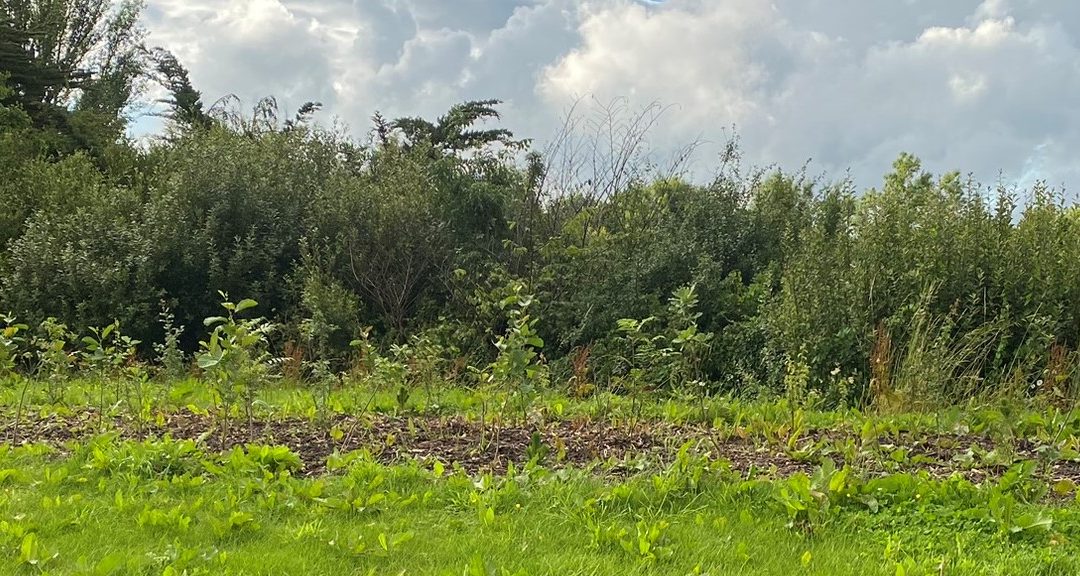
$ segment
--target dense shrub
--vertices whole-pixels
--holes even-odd
[[[581,391],[600,384],[623,390],[636,364],[655,366],[647,385],[678,389],[669,382],[692,382],[699,392],[790,393],[816,390],[833,401],[949,397],[1002,389],[1040,390],[1072,379],[1080,331],[1080,210],[1043,185],[1026,192],[986,189],[953,173],[934,178],[910,154],[899,157],[880,187],[859,193],[847,181],[829,183],[778,170],[745,173],[725,168],[713,182],[701,186],[676,178],[627,178],[616,187],[547,189],[541,155],[531,154],[523,167],[513,154],[524,146],[503,130],[472,131],[469,124],[495,115],[489,102],[462,104],[436,124],[416,119],[377,123],[374,137],[362,143],[294,121],[281,124],[264,104],[258,120],[205,121],[181,126],[145,151],[118,141],[103,149],[56,155],[15,107],[0,109],[0,163],[8,175],[0,184],[0,312],[10,311],[32,324],[53,316],[79,333],[117,320],[149,350],[164,338],[157,319],[163,302],[175,313],[181,347],[194,351],[202,318],[215,313],[219,291],[256,300],[269,320],[284,325],[273,346],[302,345],[304,356],[343,368],[353,353],[350,343],[360,335],[416,366],[439,366],[442,373],[460,375],[498,361],[498,343],[514,325],[506,304],[512,286],[529,285],[539,347],[532,362],[549,364],[553,382],[566,377]],[[679,319],[670,299],[692,285],[693,314]],[[703,338],[687,350],[678,335],[690,325]],[[657,365],[679,371],[678,378],[663,378]]]

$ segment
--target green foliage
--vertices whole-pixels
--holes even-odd
[[[378,311],[383,330],[399,342],[406,339],[410,320],[441,282],[441,276],[447,274],[453,251],[450,228],[439,203],[441,196],[435,184],[434,168],[418,151],[408,151],[389,144],[371,156],[369,169],[357,182],[358,189],[347,209],[347,217],[356,219],[355,224],[348,227],[341,238],[343,259],[347,264],[350,286]]]
[[[777,487],[775,497],[782,506],[789,520],[788,527],[808,532],[820,527],[829,520],[831,508],[848,503],[859,489],[860,483],[850,479],[850,469],[846,467],[837,470],[831,460],[826,459],[822,466],[818,467],[811,476],[801,473],[797,473]]]
[[[309,270],[302,289],[301,302],[307,317],[300,323],[300,330],[303,338],[311,348],[314,356],[330,361],[338,367],[342,364],[350,348],[349,344],[360,334],[360,303],[357,297],[333,278],[316,270]]]
[[[453,106],[448,112],[433,123],[421,118],[400,118],[389,123],[377,122],[376,130],[386,138],[389,130],[399,130],[410,145],[428,144],[436,151],[448,154],[455,154],[477,150],[496,143],[513,148],[521,148],[523,144],[514,140],[512,132],[500,128],[484,130],[473,129],[473,125],[486,120],[499,118],[499,113],[495,107],[502,101],[492,100],[469,101]]]
[[[836,192],[816,201],[808,228],[782,272],[780,294],[765,313],[772,348],[793,357],[802,353],[811,369],[811,385],[824,386],[837,366],[846,374],[859,374],[862,387],[875,378],[873,394],[895,392],[894,387],[923,387],[910,396],[926,398],[928,390],[942,399],[954,399],[1012,386],[1008,381],[1016,376],[1030,384],[1053,346],[1077,347],[1070,327],[1077,321],[1063,298],[1074,284],[1072,267],[1060,265],[1077,250],[1072,234],[1066,211],[1049,190],[1036,189],[1033,201],[1015,222],[1013,194],[999,190],[996,204],[990,204],[974,183],[964,182],[954,173],[935,181],[912,156],[904,155],[897,160],[882,189],[856,199],[848,193]],[[873,369],[906,380],[902,385],[868,374],[873,354],[890,365]],[[1047,236],[1032,235],[1034,227],[1043,228]],[[1033,281],[1031,276],[1037,269],[1041,280]]]
[[[184,374],[185,370],[185,354],[180,348],[180,339],[185,327],[175,325],[175,315],[163,301],[162,307],[158,317],[164,334],[164,341],[154,343],[154,350],[156,354],[156,359],[167,377],[176,378]]]
[[[678,353],[672,348],[667,346],[663,334],[650,335],[647,328],[658,320],[654,317],[649,317],[641,320],[621,319],[618,323],[619,330],[624,336],[624,345],[628,352],[626,356],[621,358],[626,367],[626,374],[636,389],[642,385],[650,385],[657,388],[670,388],[675,366],[671,359]]]
[[[716,401],[717,420],[696,427],[679,420],[693,410],[678,401],[655,396],[648,407],[656,419],[635,423],[635,438],[692,433],[696,438],[673,451],[675,435],[657,444],[662,461],[649,457],[594,461],[585,468],[563,465],[547,470],[541,463],[549,431],[534,434],[523,454],[531,462],[497,471],[471,471],[434,460],[375,456],[365,452],[333,453],[326,461],[328,473],[309,478],[296,452],[277,444],[247,444],[220,452],[204,439],[124,439],[124,431],[68,442],[58,449],[34,443],[0,446],[0,509],[9,511],[0,522],[0,571],[67,574],[163,573],[238,574],[253,572],[333,573],[388,568],[393,572],[507,574],[586,571],[597,574],[644,573],[701,574],[746,571],[765,574],[935,574],[944,573],[1074,574],[1080,521],[1074,482],[1045,474],[1072,474],[1080,422],[1075,412],[1011,404],[893,415],[808,409],[799,425],[814,433],[804,436],[787,427],[785,402]],[[490,390],[461,392],[448,418],[356,420],[359,435],[368,422],[416,427],[409,433],[431,451],[445,448],[429,440],[440,425],[455,435],[468,432],[469,412]],[[595,426],[584,417],[598,402],[559,397],[569,412],[555,431]],[[780,452],[787,433],[818,447],[816,466],[784,459]],[[304,392],[286,383],[262,396],[285,414]],[[996,447],[978,454],[974,470],[949,456],[993,439]],[[566,436],[578,448],[590,449],[598,439],[587,433]],[[197,407],[171,416],[192,423]],[[846,464],[837,468],[826,454],[841,456]],[[1022,449],[1024,456],[1004,453],[1009,445]],[[621,421],[624,412],[612,411],[605,417]],[[281,437],[293,444],[295,427]],[[381,398],[389,408],[393,389]],[[600,433],[620,428],[599,424]]]
[[[197,357],[198,367],[207,373],[219,404],[223,437],[229,433],[229,412],[238,403],[242,403],[248,422],[249,434],[253,425],[252,409],[255,392],[269,376],[274,360],[268,350],[268,336],[276,327],[262,318],[241,319],[238,315],[257,306],[257,302],[249,298],[235,303],[228,300],[228,296],[221,292],[222,306],[228,315],[208,317],[204,321],[204,326],[212,328],[207,340],[200,342],[201,351]]]
[[[671,344],[678,353],[679,363],[679,378],[682,384],[700,387],[705,384],[699,380],[703,377],[702,362],[714,337],[713,333],[700,331],[698,323],[701,313],[696,310],[699,302],[695,284],[678,288],[670,298],[668,308],[669,318],[669,329],[672,333],[670,340]]]
[[[142,216],[151,246],[144,268],[152,274],[152,284],[172,304],[177,324],[192,327],[214,313],[218,290],[249,295],[273,314],[291,314],[299,309],[305,241],[315,245],[340,232],[334,219],[353,217],[330,211],[326,203],[349,198],[353,184],[344,177],[338,142],[304,131],[272,132],[250,138],[221,127],[192,133],[155,152],[155,170],[148,176],[161,184],[149,193]],[[189,331],[181,341],[185,350],[191,351],[196,342]],[[152,304],[157,312],[157,299]]]
[[[510,288],[510,294],[499,303],[500,308],[507,310],[508,324],[505,333],[496,338],[495,343],[498,355],[487,370],[488,381],[494,384],[508,387],[512,392],[523,414],[527,416],[527,407],[538,385],[542,384],[546,376],[546,370],[539,357],[544,344],[543,340],[536,334],[536,326],[540,319],[530,315],[530,308],[534,303],[534,296],[528,293],[525,284],[515,281]]]
[[[301,469],[302,463],[299,457],[286,446],[273,446],[249,444],[242,451],[235,448],[229,457],[228,463],[233,470],[241,471],[253,468],[264,471],[272,476],[297,472]]]
[[[91,335],[81,337],[83,348],[79,353],[83,363],[97,379],[98,396],[97,411],[98,428],[102,428],[106,409],[105,399],[108,379],[119,375],[122,368],[134,365],[136,346],[141,342],[121,333],[119,321],[114,321],[105,327],[90,327]],[[141,415],[141,406],[132,412],[137,416]],[[142,376],[136,373],[132,375],[138,379]]]
[[[42,189],[48,194],[69,185],[79,192],[69,195],[64,203],[52,204],[47,195],[41,199],[47,203],[35,210],[23,233],[9,245],[6,274],[0,281],[0,293],[34,323],[49,317],[57,318],[77,331],[84,331],[91,326],[104,326],[116,318],[138,339],[146,341],[153,333],[153,313],[157,308],[151,260],[156,247],[155,233],[146,222],[140,222],[143,212],[138,199],[127,190],[100,188],[99,176],[91,174],[88,167],[82,166],[70,174],[72,181],[55,180]],[[55,178],[64,165],[44,169],[44,177]],[[80,194],[97,194],[84,197]]]
[[[208,128],[212,125],[213,120],[204,108],[201,94],[193,85],[190,79],[188,71],[172,53],[159,48],[153,51],[152,60],[160,84],[169,91],[171,97],[163,102],[169,106],[170,110],[167,117],[181,129],[189,129]]]
[[[673,554],[673,549],[665,545],[664,534],[669,525],[668,522],[662,520],[654,523],[649,523],[643,520],[636,522],[634,535],[621,532],[618,540],[622,549],[641,563],[648,565],[667,558]]]
[[[37,355],[37,362],[36,373],[38,377],[44,377],[48,384],[50,402],[56,403],[64,401],[64,385],[78,359],[78,355],[73,349],[72,343],[76,341],[76,335],[69,331],[66,325],[50,317],[42,321],[33,337]]]
[[[669,390],[688,388],[692,391],[701,393],[707,385],[703,381],[702,362],[714,337],[712,333],[700,331],[698,323],[701,313],[696,311],[698,300],[696,286],[690,285],[676,289],[669,300],[666,315],[668,319],[666,328],[656,329],[651,327],[660,324],[660,319],[651,316],[642,320],[620,319],[617,324],[621,337],[622,354],[616,358],[617,374],[625,374],[632,387]]]
[[[136,348],[140,342],[121,333],[119,321],[114,322],[102,328],[94,327],[90,328],[91,335],[82,337],[83,348],[81,355],[84,363],[93,371],[104,377],[114,376],[119,373],[121,368],[134,362]]]
[[[16,322],[16,317],[9,315],[0,316],[0,354],[0,376],[6,376],[14,371],[19,361],[26,353],[22,349],[26,342],[26,338],[22,334],[30,328],[25,324]]]
[[[47,143],[50,153],[64,155],[83,148],[102,160],[115,145],[124,128],[123,113],[138,92],[145,67],[142,42],[145,32],[138,23],[143,3],[133,0],[116,3],[106,0],[65,0],[57,2],[43,2],[35,0],[11,0],[4,3],[4,19],[0,23],[0,70],[4,70],[11,90],[0,96],[0,105],[22,108]]]
[[[294,370],[326,386],[351,368],[395,390],[404,409],[420,385],[431,403],[437,381],[481,376],[520,392],[522,405],[539,383],[571,381],[584,394],[599,388],[637,393],[652,389],[704,398],[714,394],[787,394],[792,410],[815,400],[830,406],[874,405],[885,412],[988,394],[1035,394],[1061,405],[1080,397],[1080,211],[1059,192],[1037,184],[1030,191],[986,190],[954,173],[933,177],[913,155],[901,154],[879,187],[861,193],[849,181],[826,185],[802,172],[742,170],[734,143],[726,149],[715,180],[701,185],[657,173],[638,154],[639,134],[608,119],[599,123],[627,136],[626,150],[593,151],[595,181],[578,182],[573,158],[546,157],[499,125],[499,100],[463,101],[436,119],[375,117],[371,139],[359,142],[313,122],[320,105],[311,101],[287,118],[271,95],[246,110],[234,96],[208,107],[183,64],[169,52],[145,47],[138,2],[12,0],[0,31],[0,303],[31,325],[41,325],[37,367],[59,383],[76,348],[59,328],[80,334],[115,321],[173,376],[182,375],[185,353],[218,363],[192,327],[215,313],[217,291],[249,295],[282,330],[273,336],[266,330],[244,364],[263,367],[273,350],[298,361]],[[142,148],[124,139],[125,116],[149,78],[166,88],[167,137]],[[262,376],[212,363],[205,368],[226,403],[233,406]],[[350,343],[363,341],[359,359]]]

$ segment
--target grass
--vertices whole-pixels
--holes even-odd
[[[1056,466],[1073,464],[1080,422],[1074,413],[1021,404],[952,408],[932,413],[885,415],[792,408],[783,401],[707,400],[653,398],[643,403],[607,395],[580,400],[548,392],[534,399],[532,416],[538,420],[602,419],[642,427],[663,423],[701,423],[754,449],[780,451],[805,464],[805,474],[739,469],[705,445],[686,445],[664,461],[642,460],[614,471],[604,466],[563,467],[538,459],[489,472],[468,471],[430,457],[381,461],[376,448],[330,456],[327,473],[306,477],[297,453],[255,444],[216,454],[195,441],[160,438],[138,440],[113,432],[61,444],[0,445],[0,574],[108,575],[434,574],[463,575],[608,574],[1033,574],[1080,574],[1080,510],[1072,480],[1055,480]],[[396,392],[352,385],[333,391],[328,404],[334,411],[491,418],[504,399],[498,393],[443,388],[434,402],[418,391],[401,403]],[[0,406],[9,422],[21,397],[25,414],[76,412],[99,402],[95,381],[70,382],[64,404],[50,403],[41,381],[0,387]],[[943,433],[997,441],[967,463],[945,459],[948,470],[930,470],[908,455],[921,438]],[[213,403],[196,381],[146,384],[150,413],[211,409]],[[311,416],[316,404],[309,390],[285,383],[260,392],[258,417]],[[126,413],[124,397],[113,395],[106,402],[111,412]],[[1010,439],[1020,450],[1006,458],[1004,446]],[[105,390],[123,390],[123,383],[109,381]],[[850,464],[837,470],[833,457]]]
[[[747,424],[757,419],[778,426],[790,421],[794,409],[800,410],[805,426],[816,428],[848,424],[860,426],[869,418],[899,427],[928,431],[945,431],[963,427],[980,432],[991,429],[1007,433],[1060,417],[1076,418],[1076,411],[1059,409],[1052,405],[1013,397],[976,398],[964,403],[942,404],[929,411],[874,414],[854,409],[821,409],[812,404],[792,407],[786,398],[745,399],[726,395],[706,397],[652,395],[642,400],[607,392],[597,392],[581,399],[558,390],[539,390],[531,401],[531,413],[547,419],[592,418],[625,422],[662,420],[670,423]],[[357,382],[332,387],[327,394],[302,383],[280,380],[259,389],[254,396],[254,409],[261,418],[293,416],[317,419],[322,409],[327,414],[396,414],[461,415],[476,419],[498,413],[510,400],[505,390],[448,386],[412,389],[404,403],[399,402],[400,389]],[[70,413],[99,405],[99,390],[104,390],[104,403],[108,413],[131,413],[135,395],[126,384],[107,378],[102,388],[98,379],[82,377],[64,381],[62,397],[57,398],[46,382],[31,380],[0,380],[0,407],[12,411],[22,404],[24,413]],[[211,411],[216,405],[206,384],[195,378],[164,381],[151,380],[143,385],[142,395],[148,410],[182,410]]]
[[[1024,504],[1023,509],[1059,519],[1059,530],[1006,534],[978,513],[993,489],[957,483],[912,479],[926,499],[902,498],[873,512],[857,506],[838,508],[808,528],[793,529],[775,495],[781,479],[745,480],[704,459],[618,482],[606,482],[581,471],[555,472],[528,466],[503,476],[471,476],[416,463],[384,466],[358,456],[333,476],[317,479],[293,478],[284,463],[236,454],[216,459],[166,442],[119,442],[105,438],[80,446],[67,455],[39,448],[6,450],[2,469],[14,471],[5,479],[0,505],[4,520],[0,541],[13,552],[0,562],[4,573],[97,574],[700,574],[1074,574],[1078,568],[1073,540],[1080,532],[1080,518],[1074,508]],[[27,534],[35,534],[32,554],[23,554]]]

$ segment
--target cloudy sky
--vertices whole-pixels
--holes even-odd
[[[1038,178],[1074,191],[1080,182],[1080,4],[1074,0],[318,0],[149,0],[146,15],[152,43],[168,47],[190,68],[193,80],[209,101],[231,92],[248,102],[272,94],[291,109],[310,99],[324,102],[323,122],[339,119],[360,135],[368,130],[371,114],[436,116],[463,99],[502,98],[505,126],[543,146],[555,133],[570,106],[628,98],[634,108],[656,101],[668,107],[649,140],[658,155],[697,139],[707,142],[695,154],[694,173],[706,174],[714,167],[716,151],[735,127],[747,162],[796,169],[808,161],[812,173],[840,177],[849,172],[861,188],[876,185],[900,151],[916,153],[932,171],[959,170],[990,184],[1001,179],[1026,185]]]

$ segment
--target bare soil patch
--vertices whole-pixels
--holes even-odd
[[[683,444],[690,442],[695,453],[730,462],[732,470],[787,476],[799,471],[811,472],[818,458],[798,458],[783,447],[760,439],[735,436],[707,427],[648,422],[628,426],[584,419],[547,422],[480,422],[459,417],[365,415],[361,416],[337,415],[330,422],[316,423],[308,419],[291,417],[255,421],[250,428],[244,421],[232,423],[227,434],[222,435],[218,420],[210,416],[188,412],[161,414],[157,421],[141,424],[124,417],[107,418],[101,425],[93,410],[74,415],[24,416],[17,427],[12,414],[0,414],[0,443],[47,443],[58,447],[72,440],[84,440],[109,430],[129,439],[171,438],[196,441],[207,452],[224,452],[249,443],[287,445],[304,463],[302,473],[311,476],[325,474],[327,458],[333,454],[367,449],[377,461],[389,464],[411,459],[456,463],[469,472],[504,472],[509,463],[520,464],[529,461],[535,433],[545,454],[543,463],[552,467],[596,467],[608,474],[627,475],[638,469],[636,463],[669,463]],[[960,473],[974,482],[995,477],[1007,470],[1009,463],[983,466],[964,465],[964,454],[974,447],[984,450],[1008,450],[1012,461],[1039,459],[1038,446],[1022,439],[1007,445],[997,445],[986,437],[961,434],[906,434],[901,438],[882,439],[881,458],[851,463],[867,474],[924,470],[937,477]],[[1061,460],[1051,462],[1043,472],[1050,480],[1069,479],[1080,484],[1080,462]],[[910,454],[906,462],[884,464],[891,450],[903,448]],[[819,432],[807,437],[807,442],[827,439],[840,445],[845,435]],[[844,458],[835,452],[824,455],[842,465]]]
[[[234,422],[224,436],[216,418],[188,412],[162,414],[160,421],[140,424],[122,417],[107,418],[101,426],[92,410],[73,416],[24,416],[16,428],[12,415],[0,415],[0,443],[44,443],[59,446],[73,440],[84,440],[110,430],[130,439],[171,438],[197,441],[208,452],[222,452],[250,443],[285,445],[304,461],[303,474],[316,476],[325,472],[327,458],[333,453],[367,449],[379,462],[392,463],[408,459],[434,459],[448,464],[457,463],[468,471],[505,471],[509,463],[521,464],[530,460],[534,434],[539,436],[545,465],[586,467],[599,463],[608,463],[604,470],[617,474],[632,473],[634,461],[667,463],[686,442],[694,443],[694,451],[730,461],[733,469],[789,475],[799,470],[809,470],[811,466],[788,457],[778,448],[739,439],[721,439],[705,427],[678,426],[656,421],[627,427],[589,420],[567,420],[544,423],[483,423],[459,417],[336,416],[332,421],[318,424],[303,418],[285,418],[257,421],[249,428],[246,422]]]

